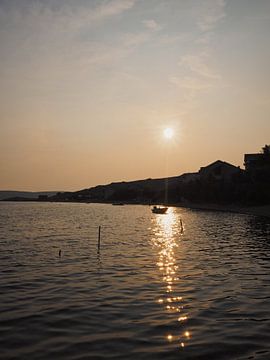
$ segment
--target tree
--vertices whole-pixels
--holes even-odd
[[[270,145],[266,145],[262,148],[262,152],[265,156],[269,156],[270,154]]]

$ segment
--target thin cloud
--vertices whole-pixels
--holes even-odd
[[[104,2],[96,6],[91,5],[91,1],[88,6],[73,6],[70,4],[65,4],[57,8],[53,8],[48,4],[44,2],[26,3],[19,3],[19,6],[15,8],[14,7],[4,6],[0,1],[0,15],[1,23],[3,24],[8,21],[8,25],[13,22],[13,26],[20,25],[26,27],[27,24],[37,26],[38,24],[41,29],[54,30],[59,30],[60,32],[73,31],[93,25],[99,22],[104,21],[110,18],[121,14],[131,9],[137,0],[113,0],[106,2]]]
[[[208,60],[209,62],[209,57],[207,53],[200,53],[202,54],[194,55],[186,55],[182,57],[178,64],[179,66],[183,66],[184,67],[191,72],[203,78],[214,79],[219,79],[220,77],[207,63]]]
[[[194,93],[199,91],[200,92],[211,88],[212,86],[210,82],[206,82],[201,79],[200,79],[193,77],[185,77],[181,78],[181,77],[172,76],[171,78],[170,76],[170,82],[175,85],[179,88],[186,90],[190,90],[194,95]]]
[[[184,42],[184,43],[190,41],[191,37],[192,38],[190,34],[188,33],[182,33],[184,34],[176,35],[171,35],[165,34],[159,37],[158,43],[162,45],[172,45],[177,43]]]
[[[210,56],[206,51],[198,54],[191,54],[182,56],[178,64],[179,66],[181,75],[174,75],[169,78],[169,82],[174,85],[179,89],[183,91],[183,97],[187,100],[194,100],[195,97],[204,92],[217,86],[221,77],[211,66],[209,62],[210,60]]]
[[[121,41],[123,47],[129,47],[127,48],[134,47],[135,47],[147,42],[148,41],[150,40],[151,36],[152,35],[148,32],[141,32],[139,33],[128,33],[122,36]]]
[[[141,32],[139,33],[128,33],[115,40],[113,44],[91,43],[91,47],[83,46],[82,47],[79,58],[80,63],[84,68],[89,66],[93,66],[97,67],[106,65],[115,64],[120,61],[127,57],[141,45],[150,41],[151,37],[151,32]]]
[[[144,20],[143,23],[146,28],[151,30],[154,31],[158,31],[162,29],[162,28],[155,20],[151,19],[147,20]]]
[[[199,28],[203,31],[209,31],[215,28],[219,21],[220,21],[226,16],[225,9],[226,4],[225,0],[210,0],[203,3],[203,14],[198,22],[198,24]]]
[[[31,55],[32,69],[33,71],[37,66],[36,73],[40,73],[40,68],[46,69],[56,67],[61,74],[65,68],[69,69],[75,67],[79,64],[83,64],[83,68],[95,65],[95,66],[112,63],[127,56],[132,48],[147,40],[148,34],[127,34],[123,42],[118,41],[117,37],[111,42],[107,42],[102,39],[91,39],[91,37],[85,41],[80,35],[85,33],[91,34],[92,27],[100,23],[123,13],[132,8],[137,0],[110,0],[112,1],[98,2],[98,6],[93,6],[90,1],[89,6],[74,6],[69,3],[59,7],[54,8],[44,2],[26,3],[22,3],[17,7],[5,6],[0,1],[0,17],[1,27],[6,30],[2,32],[4,49],[14,61],[20,56],[23,60],[15,66],[18,73],[20,67],[27,71],[29,62],[25,62],[26,54],[30,54],[30,49],[35,48]]]
[[[221,76],[216,70],[211,60],[212,56],[211,55],[212,51],[211,42],[213,31],[219,22],[226,17],[225,8],[226,4],[225,0],[205,0],[196,10],[200,13],[197,23],[198,26],[201,31],[199,37],[195,41],[201,48],[200,52],[195,51],[181,56],[178,64],[179,68],[179,72],[169,78],[169,82],[183,92],[183,96],[184,98],[192,101],[202,93],[216,87],[220,82]]]
[[[118,15],[130,9],[134,6],[136,0],[115,0],[107,3],[102,4],[98,6],[93,10],[89,14],[91,19],[94,20],[103,20],[110,17]]]

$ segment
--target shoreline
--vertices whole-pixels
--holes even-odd
[[[212,211],[227,212],[259,216],[270,218],[270,205],[252,206],[227,205],[214,204],[200,203],[193,203],[186,202],[182,203],[178,203],[166,204],[169,206],[176,207],[180,207],[188,209],[206,211]],[[41,201],[37,199],[25,199],[23,200],[1,200],[1,202],[22,202],[51,203],[74,203],[97,204],[114,204],[113,202],[103,201],[95,201],[91,202],[81,201],[49,201],[43,200]],[[153,204],[140,202],[123,202],[123,205],[143,205],[152,206],[156,204]]]
[[[270,205],[256,206],[252,206],[248,207],[246,206],[228,205],[208,204],[190,203],[186,203],[184,204],[180,204],[174,206],[180,207],[187,208],[195,210],[199,210],[227,212],[243,214],[251,215],[256,216],[261,216],[265,217],[270,218]]]

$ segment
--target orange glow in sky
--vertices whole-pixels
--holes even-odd
[[[174,133],[165,130],[165,136],[170,143],[169,176],[192,172],[218,159],[242,166],[244,153],[255,152],[269,142],[270,84],[267,76],[270,60],[269,33],[270,2],[266,0],[256,2],[217,0],[193,1],[163,0],[149,1],[121,0],[68,2],[64,0],[54,1],[0,1],[0,38],[1,44],[0,67],[0,189],[27,190],[76,190],[110,182],[163,177],[165,149],[168,144],[162,132],[169,121]]]

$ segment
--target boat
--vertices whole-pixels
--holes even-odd
[[[112,205],[117,206],[122,206],[125,204],[121,202],[114,202],[116,203],[112,203]]]
[[[168,208],[169,207],[161,207],[155,206],[151,209],[152,211],[152,213],[159,214],[165,214],[167,212]]]

